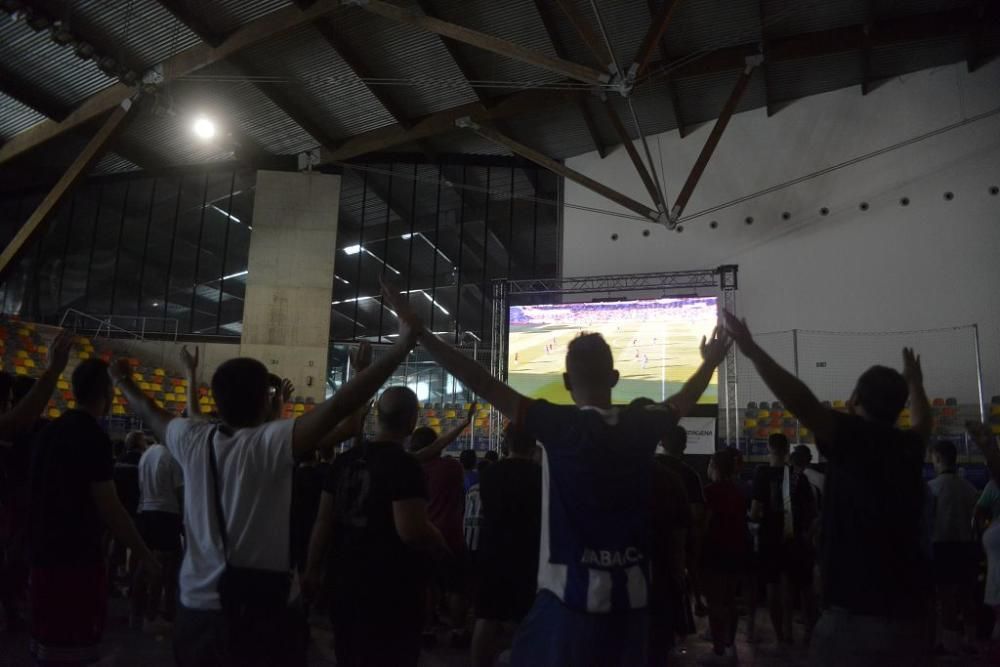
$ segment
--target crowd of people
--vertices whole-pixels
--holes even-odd
[[[859,377],[846,414],[832,410],[756,344],[745,323],[728,312],[700,348],[702,363],[680,390],[664,402],[612,403],[618,377],[610,348],[599,334],[582,334],[568,343],[564,381],[575,405],[556,405],[521,395],[424,327],[401,294],[386,285],[385,301],[399,317],[399,336],[374,360],[366,343],[351,355],[355,373],[332,397],[296,419],[281,419],[283,403],[294,389],[253,358],[230,359],[216,369],[210,382],[218,414],[201,415],[193,395],[185,417],[167,412],[139,389],[127,363],[85,359],[71,372],[75,407],[50,423],[39,418],[68,362],[73,336],[61,333],[50,347],[49,368],[15,397],[9,379],[0,378],[0,440],[4,441],[0,525],[4,542],[0,592],[8,630],[29,619],[32,655],[38,664],[86,664],[99,658],[110,587],[125,576],[132,625],[169,627],[177,665],[306,665],[310,614],[329,615],[337,663],[346,667],[416,665],[422,649],[434,646],[442,626],[475,667],[493,666],[506,648],[512,665],[667,665],[679,639],[696,633],[696,617],[707,615],[712,664],[734,664],[741,616],[749,642],[758,640],[757,609],[765,607],[778,645],[805,644],[814,665],[920,665],[936,652],[973,652],[982,603],[1000,612],[1000,452],[988,427],[968,424],[993,479],[981,494],[958,474],[955,444],[930,441],[932,414],[924,391],[920,358],[905,348],[902,372],[876,365]],[[824,471],[812,465],[813,451],[776,433],[768,440],[768,462],[745,476],[742,453],[731,447],[710,456],[706,484],[685,455],[686,433],[678,422],[692,410],[734,342],[777,398],[815,436]],[[444,433],[420,426],[418,397],[405,386],[382,386],[418,343],[444,369],[507,418],[502,456],[446,455],[473,417]],[[100,420],[108,414],[116,387],[147,431],[130,433],[118,457]],[[192,393],[199,358],[181,351]],[[985,551],[987,562],[984,597],[977,598],[977,573]],[[366,438],[362,427],[376,395],[375,432]],[[928,484],[922,473],[929,448],[936,475]],[[908,403],[913,428],[894,426]]]

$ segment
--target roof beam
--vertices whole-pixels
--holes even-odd
[[[406,127],[411,123],[403,110],[387,93],[387,86],[374,86],[367,83],[364,80],[375,77],[364,61],[337,32],[331,22],[323,18],[316,21],[313,25],[326,41],[392,117],[398,123]]]
[[[667,27],[680,0],[664,0],[664,3],[655,14],[631,66],[627,74],[632,79],[638,79],[643,74],[650,63],[654,51],[665,33]]]
[[[973,27],[970,31],[966,39],[966,57],[967,71],[971,73],[976,71],[985,61],[980,52],[981,48],[980,46],[985,32],[985,27],[987,23],[986,10],[986,0],[977,0],[974,7],[976,19]]]
[[[866,21],[863,25],[863,46],[860,54],[862,79],[861,84],[861,91],[863,96],[867,95],[872,90],[871,77],[871,64],[872,42],[871,37],[872,27],[876,20],[875,7],[875,0],[865,0]]]
[[[659,221],[659,216],[658,212],[605,185],[594,180],[537,151],[506,136],[492,128],[481,125],[471,125],[471,129],[484,138],[502,146],[552,172],[587,188],[631,211],[652,221]]]
[[[551,71],[576,80],[597,85],[603,84],[610,80],[609,75],[596,69],[559,58],[554,58],[540,52],[520,46],[510,41],[430,16],[416,13],[382,0],[362,0],[357,3],[360,8],[388,19],[420,28],[463,43]]]
[[[551,44],[557,55],[561,58],[566,58],[566,50],[559,37],[556,27],[556,20],[544,0],[535,0],[535,5],[549,38]],[[577,99],[576,105],[596,151],[602,160],[607,154],[607,150],[600,136],[594,119],[584,99]]]
[[[754,69],[757,63],[749,59],[744,69],[738,78],[707,140],[693,166],[670,212],[670,219],[675,224],[682,214],[709,161],[741,99],[747,88]]]
[[[69,115],[71,109],[51,98],[42,91],[23,80],[12,72],[0,68],[0,92],[54,121],[61,121]]]
[[[305,11],[293,6],[288,6],[249,22],[232,33],[217,47],[204,44],[195,45],[175,54],[158,66],[166,83],[226,59],[241,51],[273,37],[305,25],[334,10],[340,5],[340,0],[319,0]],[[134,94],[134,89],[118,82],[90,96],[62,121],[44,121],[15,135],[0,148],[0,164],[33,149],[66,132],[92,121],[113,109]]]
[[[764,56],[764,60],[760,66],[763,81],[766,113],[768,117],[772,116],[778,111],[772,99],[771,100],[767,62],[767,55],[768,40],[766,34],[765,0],[759,0],[758,4],[761,41],[761,52]]]
[[[579,13],[575,4],[572,0],[554,0],[556,5],[561,9],[594,57],[596,63],[603,67],[610,69],[613,58],[604,41],[596,32],[590,24],[588,20]],[[542,0],[536,0],[536,6],[543,6]]]
[[[24,224],[20,228],[0,255],[0,272],[4,271],[19,254],[27,243],[48,221],[68,194],[85,174],[91,165],[97,161],[122,127],[132,105],[128,102],[115,108],[102,125],[97,132],[67,169]]]
[[[178,20],[185,25],[203,41],[213,47],[218,47],[224,42],[225,36],[210,27],[197,9],[192,8],[189,0],[158,0],[156,1]]]
[[[472,67],[458,51],[454,42],[439,36],[439,40],[443,46],[448,52],[453,61],[467,81],[471,82],[480,78],[475,72]],[[428,0],[415,0],[416,4],[425,15],[438,18]],[[491,99],[484,89],[480,88],[473,85],[471,87],[481,101],[486,102]]]
[[[688,134],[686,126],[684,122],[680,106],[680,100],[676,85],[673,79],[668,76],[665,82],[667,91],[679,135],[682,139]],[[660,50],[661,62],[666,63],[670,61],[664,35],[658,41]],[[651,18],[656,14],[656,0],[648,0],[647,3]]]
[[[611,122],[636,170],[644,184],[651,199],[654,203],[659,202],[659,196],[653,180],[639,154],[620,118],[610,103],[605,100],[604,104],[608,117]]]
[[[398,125],[381,128],[364,133],[347,140],[335,149],[324,153],[323,161],[342,161],[370,153],[382,151],[392,147],[447,133],[456,130],[456,121],[468,117],[477,122],[489,122],[505,119],[527,111],[535,111],[560,105],[584,95],[584,91],[568,91],[539,89],[519,92],[500,99],[499,103],[487,108],[477,101],[431,114],[418,120],[408,129]]]

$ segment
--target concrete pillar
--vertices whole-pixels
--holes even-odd
[[[321,401],[324,397],[329,344],[329,332],[341,177],[337,175],[272,171],[259,171],[257,177],[240,355],[260,359],[274,374],[289,378],[296,386],[296,395]]]

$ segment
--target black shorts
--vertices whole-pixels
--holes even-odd
[[[468,553],[463,551],[442,560],[435,565],[434,583],[438,588],[447,593],[465,594],[468,590],[471,569]]]
[[[812,584],[814,567],[816,561],[815,550],[803,539],[796,539],[778,544],[768,544],[762,543],[758,559],[758,573],[762,581],[769,583],[777,583],[782,575],[787,575],[794,586],[807,586]]]
[[[152,551],[171,552],[179,552],[181,548],[182,519],[180,514],[158,511],[142,511],[137,518],[137,528],[145,543]]]
[[[475,606],[476,617],[489,620],[518,623],[527,615],[533,605],[537,590],[537,577],[528,575],[516,579],[510,572],[494,570],[483,571],[480,577]]]
[[[980,557],[981,548],[978,542],[934,542],[932,551],[933,573],[934,582],[939,585],[961,585],[974,583],[977,571],[977,562]]]

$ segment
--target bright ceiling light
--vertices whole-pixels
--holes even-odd
[[[192,125],[192,129],[196,136],[204,140],[209,140],[215,137],[217,130],[215,123],[207,117],[202,116],[197,118]]]
[[[404,240],[409,240],[413,235],[409,233],[405,233],[401,235],[401,238]]]
[[[353,245],[342,248],[346,255],[355,255],[361,252],[362,248],[360,245]]]

